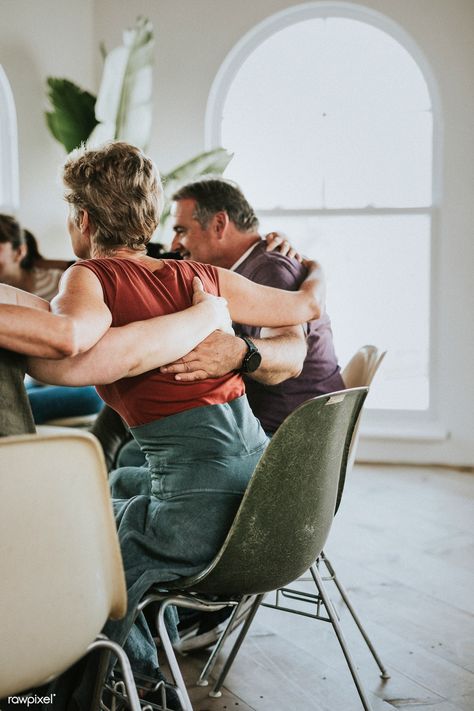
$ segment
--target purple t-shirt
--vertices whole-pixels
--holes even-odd
[[[319,319],[307,323],[307,354],[302,371],[298,377],[291,378],[277,385],[264,385],[245,375],[245,380],[247,396],[252,410],[261,422],[265,432],[273,433],[288,415],[300,404],[311,397],[345,388],[341,375],[334,348],[332,332],[329,317],[325,314]],[[304,266],[294,260],[283,256],[276,251],[266,252],[266,243],[262,240],[234,271],[257,283],[293,291],[298,289],[307,272]],[[234,324],[236,334],[259,338],[261,328]]]

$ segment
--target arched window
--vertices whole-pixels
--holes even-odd
[[[18,150],[16,113],[14,101],[9,82],[3,69],[0,64],[0,212],[13,213],[17,211],[19,204]]]
[[[368,406],[389,410],[428,410],[430,403],[430,304],[431,246],[437,196],[433,147],[436,143],[438,113],[435,86],[423,57],[403,30],[378,13],[350,3],[316,2],[290,8],[265,20],[242,39],[225,60],[212,87],[207,110],[207,145],[222,145],[235,154],[225,175],[237,181],[259,214],[262,232],[277,229],[286,233],[298,250],[323,262],[328,280],[328,310],[332,319],[336,348],[342,364],[361,346],[371,342],[389,351]]]

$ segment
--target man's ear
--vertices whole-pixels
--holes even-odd
[[[228,215],[225,211],[219,211],[214,215],[213,220],[213,227],[217,237],[220,241],[224,236],[230,221]]]

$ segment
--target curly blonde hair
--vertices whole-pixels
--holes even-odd
[[[124,142],[111,142],[95,149],[87,149],[84,145],[70,153],[64,165],[62,177],[66,188],[65,199],[72,206],[77,220],[81,211],[87,210],[91,223],[94,242],[101,252],[107,254],[123,246],[137,250],[144,249],[158,225],[163,199],[163,192],[159,173],[152,160],[145,155],[140,149]]]

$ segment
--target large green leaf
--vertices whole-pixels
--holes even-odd
[[[109,52],[105,60],[102,80],[95,108],[95,113],[98,123],[88,141],[88,146],[96,146],[108,140],[124,140],[146,150],[151,133],[152,111],[152,70],[154,41],[152,23],[145,18],[138,18],[135,27],[123,33],[123,45]]]
[[[160,229],[164,231],[169,219],[171,206],[171,197],[175,191],[185,184],[207,174],[220,175],[223,173],[234,155],[221,147],[215,149],[201,153],[189,160],[179,165],[171,171],[166,174],[162,174],[162,180],[164,188],[165,198],[165,202],[160,221]]]
[[[66,79],[48,77],[47,81],[49,98],[54,110],[45,113],[48,127],[53,135],[69,152],[87,140],[97,123],[95,116],[94,109],[96,99],[93,95],[82,89],[72,82]]]

